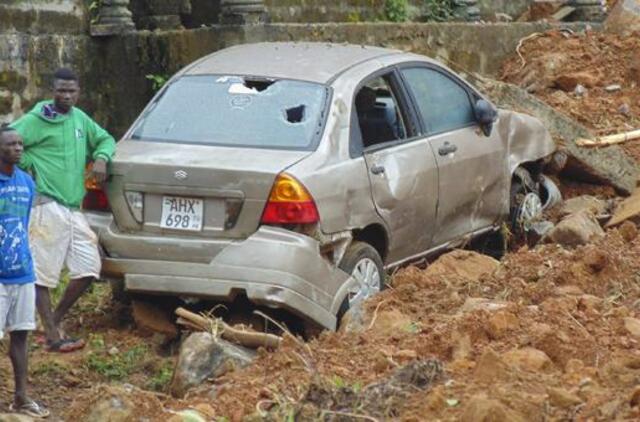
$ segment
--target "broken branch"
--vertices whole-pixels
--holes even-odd
[[[635,130],[633,131],[627,132],[611,135],[606,136],[598,137],[594,139],[589,139],[581,138],[576,140],[576,145],[583,147],[595,147],[613,145],[640,138],[640,130]]]
[[[213,318],[208,318],[194,313],[182,308],[178,308],[175,312],[179,317],[177,322],[189,328],[204,331],[210,331],[212,327],[218,327],[220,336],[224,339],[229,341],[234,342],[246,347],[253,348],[263,347],[271,349],[277,349],[280,345],[282,338],[272,334],[241,330],[230,326],[221,320]]]

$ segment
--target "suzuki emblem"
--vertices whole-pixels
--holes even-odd
[[[188,178],[188,174],[186,171],[182,170],[179,170],[174,173],[174,177],[178,180],[184,180]]]

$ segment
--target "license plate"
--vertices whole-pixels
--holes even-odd
[[[203,200],[198,198],[194,198],[170,196],[164,196],[162,203],[161,227],[170,229],[192,231],[200,231],[202,228],[203,214]]]

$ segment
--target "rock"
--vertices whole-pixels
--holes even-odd
[[[583,290],[579,287],[574,285],[567,285],[563,286],[560,286],[555,289],[555,294],[559,296],[569,295],[570,296],[579,296],[584,294]]]
[[[20,414],[10,413],[3,413],[1,414],[0,415],[0,422],[32,422],[35,420],[34,419],[28,416]]]
[[[631,34],[632,32],[640,30],[640,0],[618,0],[618,1],[609,14],[605,22],[605,31],[623,34]]]
[[[624,240],[628,242],[631,242],[637,238],[638,234],[638,230],[636,224],[630,221],[626,221],[619,227],[619,231]]]
[[[189,388],[198,385],[208,378],[213,377],[218,377],[238,367],[244,367],[250,364],[255,357],[255,352],[251,350],[238,346],[218,338],[209,333],[193,333],[182,344],[170,387],[171,394],[177,397],[183,397]]]
[[[396,309],[389,310],[380,310],[372,327],[375,332],[382,334],[387,334],[389,335],[406,330],[411,326],[412,322],[411,318]]]
[[[460,419],[465,422],[523,422],[524,420],[521,416],[498,401],[493,399],[489,399],[485,394],[479,394],[472,397],[465,406],[463,413]]]
[[[640,338],[640,320],[635,318],[627,317],[625,318],[624,319],[624,326],[628,333],[632,335],[633,337]]]
[[[464,303],[460,309],[461,313],[472,312],[479,310],[491,311],[490,312],[505,308],[508,304],[506,302],[492,301],[488,299],[482,298],[467,298]]]
[[[630,104],[624,103],[623,104],[622,103],[618,109],[618,112],[623,115],[629,117],[631,114],[631,109],[629,105]]]
[[[91,412],[86,420],[92,421],[115,422],[124,422],[132,420],[135,407],[134,403],[129,400],[123,389],[122,394],[111,394],[91,406]]]
[[[489,335],[492,339],[498,339],[504,336],[508,332],[517,329],[519,326],[519,320],[513,313],[503,310],[499,310],[492,315],[489,320],[486,328]]]
[[[201,415],[198,411],[191,409],[187,409],[178,412],[166,422],[207,422],[207,419]]]
[[[592,238],[597,237],[604,236],[604,232],[593,214],[584,211],[568,216],[559,223],[545,236],[545,240],[553,242],[561,245],[570,247],[588,243]]]
[[[630,197],[626,198],[615,207],[612,217],[607,223],[605,227],[613,227],[618,225],[627,220],[636,223],[640,222],[640,189],[633,193]]]
[[[549,387],[547,391],[551,404],[554,406],[562,408],[568,408],[582,403],[582,400],[576,395],[571,393],[566,390],[561,388],[557,388]]]
[[[138,328],[144,330],[163,334],[170,338],[177,338],[178,334],[178,329],[171,319],[170,313],[148,302],[138,301],[132,301],[132,314]]]
[[[622,89],[621,85],[617,84],[610,84],[612,85],[608,85],[604,88],[605,90],[606,91],[610,93],[619,91]]]
[[[564,74],[557,77],[554,82],[554,86],[566,92],[574,91],[578,84],[579,84],[587,88],[592,88],[598,85],[599,81],[597,77],[592,74],[588,72],[573,72],[575,73]]]
[[[435,387],[428,393],[426,401],[426,405],[428,409],[435,412],[439,412],[443,410],[447,407],[447,401],[443,386],[440,385]]]
[[[342,333],[355,333],[362,332],[366,330],[367,326],[364,321],[365,317],[364,312],[362,306],[364,302],[359,302],[359,303],[348,309],[346,313],[341,317],[340,324],[338,331]]]
[[[482,354],[482,355],[478,361],[474,373],[474,378],[479,382],[489,384],[497,380],[507,380],[512,372],[507,365],[496,352],[489,348]]]
[[[578,303],[578,309],[580,310],[593,312],[598,310],[602,303],[603,299],[599,297],[591,295],[586,294],[581,296],[580,297]]]
[[[479,281],[482,276],[494,272],[499,265],[499,262],[493,258],[476,252],[464,250],[455,250],[441,256],[425,269],[425,275],[456,275],[475,282]]]
[[[513,349],[503,354],[503,358],[504,362],[511,366],[515,366],[519,369],[531,372],[547,371],[553,369],[553,363],[546,353],[540,350],[533,348],[527,347],[520,349]]]
[[[587,247],[584,251],[582,261],[594,272],[600,272],[607,266],[608,262],[608,257],[606,253],[602,250],[593,246]]]
[[[590,183],[598,183],[611,185],[620,192],[628,195],[635,190],[638,171],[635,161],[628,156],[619,146],[603,148],[583,148],[576,145],[574,141],[578,138],[594,138],[593,134],[584,126],[573,120],[517,86],[489,79],[478,80],[478,86],[501,108],[518,110],[538,118],[551,133],[554,139],[564,140],[564,149],[568,156],[568,160],[563,172],[563,176]]]
[[[640,405],[640,386],[637,386],[633,391],[630,397],[629,402],[631,407],[636,407]]]
[[[572,198],[564,201],[559,210],[560,215],[563,217],[583,211],[588,211],[596,216],[608,213],[608,206],[606,202],[590,195],[583,195],[578,197]]]
[[[583,85],[579,84],[577,84],[574,90],[574,94],[579,97],[581,97],[585,95],[587,91],[587,90]]]

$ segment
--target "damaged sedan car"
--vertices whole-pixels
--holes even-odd
[[[511,111],[497,110],[481,93],[449,69],[425,56],[375,47],[313,43],[262,43],[232,47],[202,58],[177,73],[152,100],[118,144],[107,194],[113,216],[93,219],[104,253],[103,276],[122,281],[127,292],[230,301],[241,295],[256,304],[282,309],[332,330],[346,310],[383,289],[386,270],[459,245],[476,236],[497,230],[505,221],[527,226],[539,215],[555,187],[541,172],[556,148],[547,130],[534,118]]]

